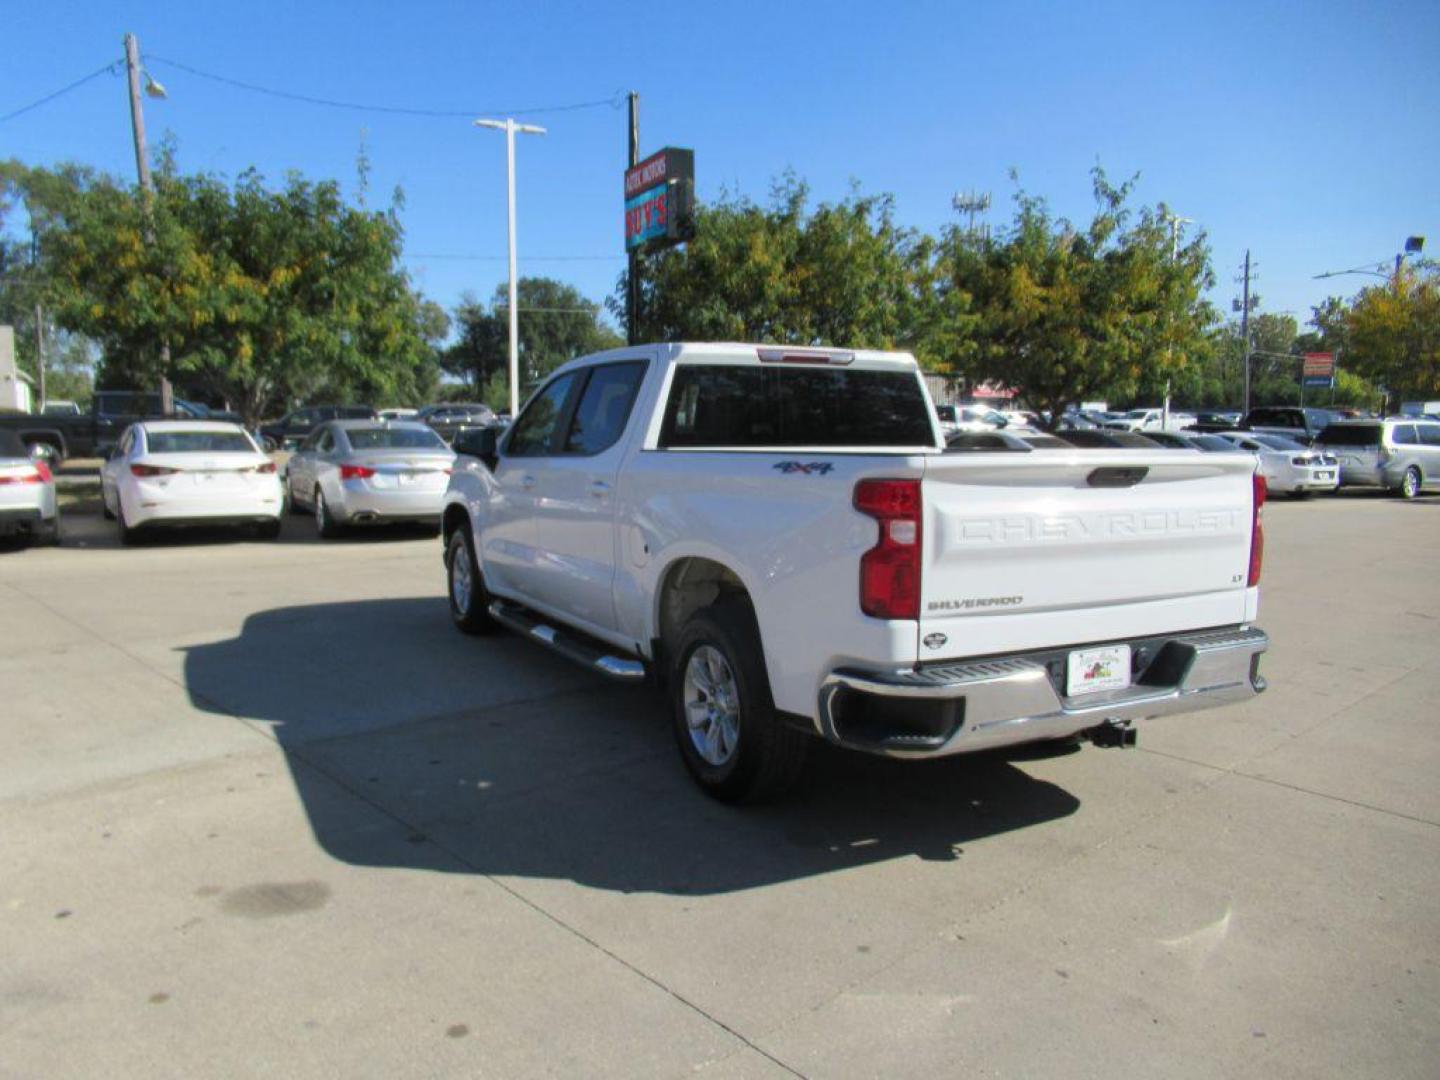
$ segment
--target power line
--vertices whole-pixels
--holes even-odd
[[[451,253],[407,253],[403,257],[410,260],[473,261],[505,261],[509,256],[501,255]],[[612,261],[624,260],[626,256],[622,255],[520,255],[520,261],[525,262],[547,261],[552,262]]]
[[[0,123],[4,123],[60,97],[78,88],[103,74],[116,72],[124,64],[123,60],[110,62],[93,72],[63,87],[5,115],[0,117]]]
[[[525,115],[574,111],[605,106],[619,108],[623,100],[623,92],[618,92],[604,99],[567,104],[515,109],[498,109],[438,110],[359,103],[318,97],[263,86],[204,71],[182,62],[147,53],[144,59],[180,70],[199,77],[255,93],[320,106],[358,111],[437,118],[469,118],[488,113],[511,115]]]

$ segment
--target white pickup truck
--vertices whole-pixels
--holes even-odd
[[[619,680],[655,679],[665,690],[682,759],[705,791],[730,802],[774,795],[796,777],[814,736],[863,751],[915,759],[1088,733],[1096,743],[1133,743],[1131,720],[1246,700],[1265,688],[1257,663],[1269,640],[1256,626],[1264,485],[1251,454],[1178,449],[1080,448],[1036,432],[972,434],[947,448],[915,360],[900,353],[710,343],[639,346],[580,358],[553,372],[503,435],[492,428],[462,434],[442,520],[452,620],[464,632],[513,629]]]

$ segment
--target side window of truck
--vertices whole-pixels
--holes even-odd
[[[620,438],[627,424],[646,366],[644,360],[601,365],[590,369],[589,377],[569,428],[563,449],[564,454],[593,455],[608,449]]]
[[[510,456],[540,456],[550,452],[561,417],[566,413],[571,395],[577,383],[577,376],[584,372],[570,372],[553,380],[532,400],[519,417],[505,445],[505,453]]]

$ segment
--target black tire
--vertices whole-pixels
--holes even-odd
[[[118,504],[115,517],[119,540],[122,546],[133,547],[143,542],[143,538],[139,529],[129,527],[125,519],[123,504]]]
[[[446,548],[445,563],[447,578],[447,594],[452,621],[457,628],[466,634],[481,635],[494,633],[500,628],[488,612],[490,597],[475,557],[471,535],[468,527],[461,526],[453,532]]]
[[[331,539],[341,535],[341,527],[333,518],[330,513],[321,489],[317,486],[314,491],[313,500],[314,514],[318,536],[324,539]]]
[[[668,681],[674,733],[683,763],[704,792],[726,803],[758,803],[778,796],[794,785],[804,768],[812,737],[786,726],[775,712],[754,613],[748,602],[738,598],[724,598],[690,616],[669,653],[674,658]],[[738,720],[738,736],[722,761],[707,760],[698,745],[687,715],[691,706],[707,704],[707,697],[686,675],[692,659],[703,647],[718,653],[730,675],[729,686],[735,692],[734,713]]]
[[[300,502],[296,497],[296,492],[289,476],[287,475],[285,488],[286,500],[286,512],[298,515],[306,512]]]
[[[279,539],[282,529],[282,519],[278,518],[258,524],[255,529],[258,539],[274,541]]]
[[[1420,494],[1422,485],[1422,477],[1418,466],[1412,466],[1407,469],[1401,484],[1396,493],[1403,499],[1413,499]]]

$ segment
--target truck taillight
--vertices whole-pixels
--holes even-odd
[[[1264,477],[1257,472],[1252,476],[1252,540],[1247,581],[1247,586],[1256,586],[1260,581],[1264,547],[1264,539],[1261,512],[1266,499],[1267,487]]]
[[[879,522],[879,536],[876,544],[862,556],[860,570],[860,607],[867,616],[888,619],[917,619],[919,614],[922,543],[920,482],[916,480],[874,479],[857,482],[854,493],[854,508]]]

